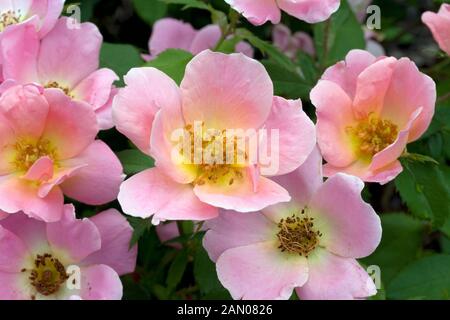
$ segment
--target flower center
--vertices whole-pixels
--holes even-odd
[[[187,161],[187,162],[196,166],[198,174],[194,182],[195,185],[203,185],[207,183],[226,185],[230,186],[243,178],[243,171],[248,157],[242,149],[245,149],[245,145],[240,147],[240,141],[238,136],[227,136],[227,130],[210,130],[206,134],[194,132],[196,129],[191,125],[187,125],[184,129],[189,133],[190,143],[187,151],[182,149],[181,154]],[[202,130],[204,126],[202,122],[201,126]]]
[[[302,216],[294,215],[285,219],[281,219],[278,225],[280,231],[276,234],[279,241],[279,249],[283,252],[287,252],[296,254],[307,257],[318,245],[322,233],[314,228],[314,218],[309,218],[303,209],[301,213]]]
[[[34,268],[31,272],[29,279],[32,286],[34,286],[37,292],[45,296],[48,296],[57,292],[63,283],[64,284],[69,277],[66,272],[64,265],[57,259],[50,254],[45,254],[41,255],[37,255],[37,256],[34,262]]]
[[[396,140],[398,134],[398,130],[397,126],[388,120],[378,118],[374,114],[370,114],[367,118],[361,121],[354,127],[347,128],[347,132],[353,136],[357,143],[357,152],[362,156],[372,158],[377,153],[383,150],[390,145]]]
[[[45,86],[45,88],[54,88],[62,90],[68,97],[73,98],[74,98],[74,96],[71,92],[70,88],[66,86],[64,86],[55,81],[49,81]]]
[[[42,157],[47,156],[55,162],[57,158],[56,149],[52,147],[49,141],[45,139],[43,139],[33,143],[29,141],[24,140],[20,140],[15,144],[16,156],[14,160],[14,164],[17,170],[25,172],[38,160]]]
[[[17,10],[17,12],[12,10],[7,11],[0,14],[0,32],[4,31],[5,28],[11,25],[13,25],[19,23],[21,19],[21,14],[20,10]]]

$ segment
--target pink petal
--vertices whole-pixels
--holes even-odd
[[[106,130],[110,129],[114,127],[114,123],[113,119],[112,110],[113,102],[115,97],[119,91],[120,90],[115,87],[111,88],[111,92],[110,96],[108,100],[104,105],[97,109],[95,111],[97,118],[98,125],[100,130]]]
[[[198,31],[193,40],[189,51],[195,55],[206,49],[214,49],[221,37],[222,33],[218,25],[207,25]]]
[[[306,161],[316,144],[316,135],[314,123],[309,118],[302,110],[302,105],[300,100],[289,100],[279,97],[275,97],[273,103],[272,109],[264,128],[267,132],[269,138],[265,141],[269,150],[268,155],[279,157],[279,164],[278,169],[273,175],[283,175],[293,171]],[[279,134],[279,139],[274,150],[271,147],[271,130],[278,130]],[[269,175],[264,173],[264,166],[262,166],[261,173],[266,176]]]
[[[278,5],[280,9],[293,16],[301,20],[305,21],[309,23],[315,23],[324,21],[328,19],[332,14],[338,10],[340,4],[340,0],[302,0],[298,1],[286,0],[277,0]]]
[[[31,300],[30,290],[27,286],[29,280],[20,273],[14,273],[4,272],[0,271],[0,288],[3,288],[0,291],[0,300]]]
[[[440,48],[448,54],[450,55],[450,4],[442,4],[441,8],[437,14],[429,11],[425,12],[422,16],[422,20],[432,32],[434,38],[438,43]]]
[[[343,257],[356,258],[361,258],[370,255],[377,247],[381,239],[381,224],[378,216],[370,205],[363,201],[361,194],[365,184],[358,178],[348,175],[339,173],[331,177],[320,187],[311,200],[309,206],[311,214],[318,226],[318,230],[322,233],[321,244],[328,250]]]
[[[62,192],[59,188],[53,188],[51,192],[45,197],[42,198],[38,196],[38,187],[31,184],[26,180],[20,179],[15,176],[2,176],[0,179],[0,209],[9,213],[15,213],[19,211],[22,211],[31,217],[48,222],[58,221],[61,217],[63,204],[64,200]]]
[[[2,94],[0,98],[0,113],[7,122],[9,126],[14,132],[15,136],[39,138],[43,131],[46,120],[49,110],[49,106],[46,100],[37,87],[33,85],[27,85],[25,86],[14,86]]]
[[[110,98],[113,83],[119,79],[115,72],[109,69],[104,68],[96,71],[91,74],[86,78],[81,81],[72,91],[76,98],[77,99],[87,102],[93,106],[94,110],[96,110],[100,108],[107,103]]]
[[[389,146],[380,152],[374,155],[370,168],[373,172],[374,171],[378,170],[397,160],[401,156],[405,150],[407,143],[408,143],[409,133],[413,124],[418,120],[418,118],[421,114],[423,109],[420,108],[414,112],[405,128],[400,131],[395,141]]]
[[[179,156],[178,158],[174,157],[174,149],[176,151],[179,143],[182,147],[185,140],[179,141],[180,137],[177,137],[178,141],[174,139],[173,135],[181,130],[182,136],[181,138],[185,139],[185,124],[181,110],[178,106],[167,106],[156,114],[153,126],[150,140],[151,148],[151,154],[155,161],[155,165],[163,172],[173,180],[179,183],[184,184],[190,183],[194,181],[197,175],[197,171],[190,163],[184,164],[184,159]]]
[[[0,252],[2,253],[0,256],[0,272],[16,273],[21,272],[22,268],[26,265],[26,258],[28,257],[29,253],[25,244],[19,237],[7,229],[0,225]]]
[[[290,29],[285,25],[280,23],[280,24],[275,25],[272,30],[272,38],[274,43],[281,51],[285,51],[288,47],[289,46],[292,34]]]
[[[173,80],[157,69],[151,68],[136,68],[130,70],[124,78],[127,87],[120,90],[114,100],[113,107],[113,117],[117,130],[128,137],[140,150],[146,154],[150,154],[150,136],[155,115],[160,108],[167,107],[176,108],[181,111],[181,99],[179,89]]]
[[[42,137],[49,140],[52,145],[57,148],[57,155],[60,160],[68,159],[78,155],[93,142],[98,132],[98,128],[96,118],[91,106],[86,103],[74,101],[69,98],[60,89],[46,89],[44,93],[49,105],[49,110],[46,122],[46,127]]]
[[[351,164],[356,158],[351,146],[352,146],[351,138],[345,129],[355,121],[352,110],[352,102],[347,94],[335,83],[328,80],[321,80],[312,90],[310,94],[312,104],[316,107],[317,121],[317,135],[318,143],[324,159],[336,166],[345,166]]]
[[[90,255],[82,261],[84,265],[101,264],[107,265],[115,270],[120,275],[128,274],[134,271],[136,265],[137,251],[137,244],[130,249],[130,243],[133,232],[133,230],[127,220],[115,209],[109,209],[98,214],[89,219],[95,224],[101,236],[101,249]]]
[[[273,94],[273,84],[262,64],[241,54],[234,54],[228,55],[207,50],[199,54],[187,65],[185,76],[181,84],[181,88],[183,100],[183,114],[187,123],[192,125],[196,121],[204,121],[207,128],[221,129],[239,129],[258,128],[262,126],[269,114],[272,106]]]
[[[41,182],[46,181],[52,178],[53,174],[54,166],[54,162],[48,157],[43,157],[39,159],[29,168],[29,169],[25,175],[22,177],[27,180]]]
[[[366,118],[372,113],[379,115],[382,109],[383,109],[385,96],[391,82],[393,73],[397,62],[396,58],[390,57],[389,58],[385,58],[378,61],[368,67],[358,76],[357,85],[353,106],[354,113],[357,118]]]
[[[69,167],[75,167],[79,165],[86,165],[80,169],[74,175],[63,182],[61,188],[67,196],[87,204],[94,205],[101,205],[115,200],[118,194],[120,185],[123,180],[123,169],[121,164],[117,157],[109,147],[103,141],[96,140],[80,154],[76,157],[66,162]]]
[[[248,43],[244,41],[238,42],[235,48],[235,52],[240,53],[242,53],[250,58],[253,58],[255,53],[253,47]]]
[[[364,269],[353,259],[339,257],[322,249],[317,249],[316,253],[308,258],[309,275],[308,280],[304,286],[295,290],[301,300],[348,300],[352,299],[365,298],[376,294],[377,290],[373,281]]]
[[[22,213],[17,213],[15,214],[10,214],[7,218],[0,221],[0,225],[14,234],[23,241],[27,248],[30,253],[42,252],[42,248],[47,248],[48,246],[46,228],[46,223],[29,217]]]
[[[42,39],[38,64],[41,83],[45,84],[55,81],[62,85],[73,88],[82,80],[98,69],[99,61],[99,55],[102,37],[99,31],[95,25],[91,23],[84,23],[80,24],[80,28],[69,28],[68,25],[73,24],[72,18],[61,17],[52,30],[43,40]]]
[[[358,161],[353,164],[347,167],[335,167],[327,163],[324,167],[324,175],[327,177],[332,176],[340,172],[345,173],[356,176],[366,182],[378,183],[383,185],[395,179],[403,170],[401,163],[398,161],[391,163],[386,166],[375,171],[370,171],[370,164],[369,164]]]
[[[94,223],[88,219],[84,219],[80,220],[75,218],[75,208],[71,205],[66,205],[64,208],[64,212],[63,216],[59,222],[51,223],[47,224],[47,237],[52,249],[64,252],[73,263],[78,263],[91,254],[99,250],[100,250],[102,244],[101,240],[101,236],[99,231]]]
[[[327,69],[321,79],[324,80],[329,80],[337,84],[346,92],[349,97],[353,100],[356,90],[357,83],[357,79],[361,72],[376,61],[376,59],[373,55],[366,51],[360,50],[351,50],[347,55],[344,62],[342,61],[334,65]]]
[[[208,221],[204,224],[208,230],[203,239],[203,245],[210,257],[215,262],[223,252],[229,249],[264,242],[271,240],[277,231],[277,225],[258,212],[254,213],[240,213],[232,211],[226,211],[222,210],[217,218]]]
[[[157,21],[153,26],[152,36],[150,37],[149,44],[149,49],[151,56],[155,56],[164,51],[170,48],[181,49],[188,51],[196,34],[196,32],[190,24],[171,18],[165,18]]]
[[[118,275],[111,267],[104,265],[94,265],[82,268],[81,273],[81,288],[80,297],[84,300],[121,300],[123,292],[122,284]]]
[[[219,279],[223,286],[230,291],[230,293],[234,299],[259,300],[289,299],[294,288],[301,286],[308,280],[308,267],[306,258],[296,255],[291,255],[283,253],[277,248],[278,244],[274,240],[260,243],[228,249],[217,259],[217,271]]]
[[[244,174],[243,180],[230,186],[226,186],[210,184],[198,185],[194,186],[194,193],[201,201],[215,207],[242,212],[251,212],[260,210],[270,205],[282,202],[287,202],[291,199],[287,191],[282,187],[268,178],[263,177],[259,177],[258,184],[256,188],[248,175]]]
[[[192,186],[180,184],[167,177],[158,168],[153,168],[144,171],[126,180],[121,186],[118,198],[124,212],[129,215],[146,218],[154,215],[153,219],[154,223],[166,220],[204,220],[211,219],[217,216],[217,209],[202,202],[193,194]]]
[[[276,0],[260,0],[256,1],[250,0],[225,0],[230,6],[240,13],[246,18],[254,25],[261,25],[270,20],[274,24],[279,24],[281,17],[281,13],[277,6]]]
[[[37,65],[37,60],[40,46],[39,37],[34,24],[30,23],[27,23],[18,25],[13,28],[8,28],[1,34],[1,40],[2,70],[4,79],[13,79],[19,83],[23,84],[35,82],[38,82]]]
[[[414,62],[406,58],[402,58],[396,63],[392,78],[384,100],[384,107],[382,111],[382,116],[392,121],[401,127],[406,126],[409,121],[411,116],[418,108],[422,108],[422,112],[414,123],[410,131],[408,142],[416,141],[428,128],[434,114],[436,98],[436,85],[430,77],[420,72]]]
[[[316,147],[305,162],[296,170],[288,174],[271,178],[275,182],[286,189],[292,198],[291,202],[278,204],[262,209],[263,214],[277,224],[282,218],[286,218],[286,216],[291,216],[294,212],[302,209],[309,204],[310,200],[323,183],[322,166],[322,157],[317,147]]]
[[[32,5],[30,9],[30,14],[37,14],[41,18],[40,35],[41,38],[45,36],[55,25],[57,21],[63,10],[65,0],[49,0],[45,1],[33,1]]]

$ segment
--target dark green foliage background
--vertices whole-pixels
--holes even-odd
[[[375,253],[360,262],[364,265],[379,265],[383,287],[374,299],[449,299],[450,293],[450,58],[440,51],[427,28],[420,22],[421,13],[427,10],[436,11],[443,1],[397,0],[379,0],[373,2],[381,7],[382,29],[378,32],[388,55],[411,57],[425,73],[437,81],[438,99],[435,118],[427,133],[418,141],[408,146],[409,157],[402,159],[404,171],[396,180],[384,186],[368,184],[364,191],[365,200],[370,202],[381,216],[383,227],[383,239]],[[149,220],[128,218],[135,229],[133,241],[139,243],[138,266],[134,274],[123,277],[125,299],[230,299],[229,293],[218,282],[214,266],[201,246],[202,232],[197,232],[192,222],[178,223],[182,235],[174,241],[183,243],[183,249],[177,250],[160,243]],[[214,21],[226,27],[229,8],[223,0],[202,1],[186,0],[81,0],[68,2],[80,4],[83,21],[92,21],[100,28],[105,40],[101,55],[101,66],[112,68],[122,77],[130,68],[145,65],[139,55],[146,52],[152,24],[158,19],[169,16],[184,20],[199,28]],[[304,54],[299,54],[298,63],[294,63],[271,45],[271,24],[256,28],[242,18],[233,34],[249,42],[256,48],[256,58],[262,61],[274,81],[276,94],[289,98],[302,98],[306,111],[314,119],[313,109],[309,102],[309,91],[315,84],[325,68],[344,58],[348,51],[355,48],[364,48],[363,30],[345,0],[329,21],[315,25],[309,25],[284,14],[282,21],[294,31],[303,30],[314,36],[317,54],[315,60]],[[124,165],[128,176],[154,165],[153,160],[142,154],[114,129],[99,134],[116,152]],[[192,57],[189,53],[178,50],[169,50],[147,65],[161,69],[178,82],[182,79],[185,66]],[[89,216],[110,206],[94,208],[76,204],[81,216]],[[231,43],[224,42],[218,49],[224,52],[230,52]],[[205,2],[210,4],[209,10],[205,10]],[[121,209],[117,202],[114,207]]]

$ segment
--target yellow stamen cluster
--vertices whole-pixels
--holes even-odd
[[[195,142],[195,137],[193,125],[186,125],[185,130],[189,133],[191,142],[190,153],[188,160],[189,163],[196,164],[198,169],[198,175],[194,182],[197,185],[203,185],[207,183],[227,185],[230,186],[243,178],[243,162],[249,159],[245,152],[239,149],[239,141],[237,136],[231,138],[234,142],[230,143],[226,130],[222,130],[219,134],[213,135],[207,139],[203,136],[201,143]],[[200,164],[196,161],[196,156],[201,158]],[[213,161],[206,161],[205,156],[212,160]],[[204,124],[202,124],[202,130],[204,130]],[[215,159],[221,159],[217,162]],[[183,154],[181,156],[188,156]],[[230,161],[228,158],[232,158]],[[227,155],[232,155],[227,157]]]
[[[34,269],[31,270],[29,279],[31,284],[35,288],[37,292],[45,296],[48,296],[57,292],[60,288],[66,281],[69,277],[66,272],[64,265],[57,259],[50,254],[45,254],[41,255],[37,255],[37,256],[34,262]],[[23,268],[22,272],[27,272],[27,270]]]
[[[377,153],[383,150],[390,145],[396,140],[398,133],[398,127],[389,120],[379,118],[373,114],[370,114],[367,118],[359,122],[356,126],[347,128],[347,132],[356,140],[357,146],[357,151],[362,156],[372,158]]]
[[[52,82],[48,82],[45,86],[45,88],[54,88],[61,89],[68,97],[73,98],[74,98],[74,96],[71,92],[70,88],[66,86],[64,86],[55,81],[50,81]]]
[[[285,219],[281,219],[278,225],[280,231],[276,234],[279,241],[279,249],[283,252],[298,254],[306,257],[318,246],[320,238],[323,234],[319,231],[315,230],[314,225],[314,218],[310,218],[305,214],[305,210],[302,209],[301,216],[295,214]]]
[[[19,23],[21,19],[21,14],[19,9],[16,13],[16,11],[9,10],[0,14],[0,32],[4,31],[5,28],[11,25],[13,25]]]
[[[43,139],[36,142],[33,142],[25,140],[19,140],[15,145],[16,155],[14,159],[14,165],[18,171],[26,172],[34,163],[42,157],[47,156],[51,159],[56,162],[57,158],[56,149],[52,147],[49,141],[45,139]]]

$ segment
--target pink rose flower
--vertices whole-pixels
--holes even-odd
[[[296,60],[298,52],[302,51],[312,56],[316,55],[313,41],[310,35],[304,32],[297,32],[293,34],[290,29],[286,26],[282,24],[279,24],[273,27],[272,36],[275,47],[276,46],[290,58]]]
[[[143,55],[144,60],[148,61],[152,59],[162,52],[168,49],[181,49],[190,52],[195,55],[206,49],[214,49],[221,37],[222,33],[218,25],[208,25],[197,31],[190,24],[171,18],[164,18],[157,21],[153,26],[153,31],[148,44],[150,55]],[[254,54],[253,48],[248,43],[241,41],[236,45],[235,52],[241,52],[252,58]]]
[[[97,27],[91,23],[82,23],[75,28],[71,28],[76,22],[70,18],[60,18],[53,30],[41,40],[32,25],[24,25],[4,32],[2,41],[1,52],[3,59],[3,77],[6,81],[1,85],[0,90],[18,84],[36,83],[46,88],[57,88],[62,90],[65,94],[73,99],[89,103],[96,114],[100,129],[108,129],[113,127],[111,111],[112,103],[112,98],[116,92],[113,82],[119,79],[113,71],[105,68],[99,69],[99,59],[100,49],[103,39]]]
[[[36,27],[40,37],[44,36],[52,29],[61,13],[62,12],[65,0],[10,0],[8,1],[3,1],[0,5],[0,33],[13,26],[30,23]]]
[[[91,107],[87,103],[73,101],[58,89],[43,89],[34,85],[14,86],[4,92],[0,98],[0,177],[0,210],[11,214],[21,211],[30,216],[48,222],[58,221],[61,217],[64,199],[63,194],[81,202],[92,205],[104,204],[115,199],[122,181],[122,167],[118,159],[106,144],[99,140],[95,140],[98,130],[96,119]]]
[[[431,11],[425,12],[422,16],[422,20],[428,27],[431,31],[435,39],[438,43],[440,48],[450,56],[450,4],[443,3],[438,13],[430,12]]]
[[[253,25],[261,25],[270,20],[273,24],[278,24],[281,19],[281,10],[292,16],[309,23],[315,23],[327,20],[332,14],[338,10],[340,4],[340,0],[264,0],[260,0],[256,1],[252,0],[225,0],[229,5],[247,18]]]
[[[278,168],[269,175],[280,175],[293,171],[305,161],[315,144],[315,129],[313,123],[302,110],[300,100],[295,101],[273,96],[273,84],[262,64],[242,54],[227,55],[206,50],[199,54],[187,65],[184,79],[179,87],[166,75],[154,68],[132,69],[125,78],[127,87],[121,90],[114,100],[113,115],[117,129],[126,136],[145,153],[155,158],[156,166],[132,177],[122,184],[118,199],[125,213],[135,216],[146,217],[153,215],[153,223],[163,220],[206,220],[218,215],[217,207],[245,212],[258,210],[272,204],[291,200],[286,190],[260,173],[267,170],[267,164],[251,161],[217,164],[207,163],[202,159],[195,163],[187,154],[175,152],[180,142],[173,142],[173,133],[180,130],[191,135],[196,123],[200,123],[203,133],[211,129],[222,132],[237,129],[275,131],[279,132],[279,144],[269,151],[279,158]],[[262,144],[272,146],[272,136],[263,136],[255,147],[259,152]],[[249,155],[246,150],[235,148],[235,155]],[[201,149],[207,149],[210,144],[200,136],[206,146]]]
[[[254,213],[240,214],[229,211],[222,212],[218,218],[206,222],[208,230],[202,242],[211,259],[215,261],[219,279],[223,286],[229,290],[234,299],[289,299],[294,288],[300,299],[344,299],[363,298],[376,294],[376,288],[371,278],[355,259],[370,255],[377,247],[381,239],[381,222],[371,206],[363,201],[360,194],[364,186],[363,182],[358,178],[344,174],[338,174],[330,178],[324,184],[321,169],[323,163],[317,148],[302,166],[292,173],[273,179],[288,190],[292,197],[292,202],[274,205]]]
[[[360,50],[351,50],[346,59],[327,69],[319,82],[310,93],[311,100],[316,109],[318,142],[324,159],[328,162],[324,168],[325,176],[331,176],[339,171],[357,176],[368,182],[386,183],[392,180],[403,170],[398,158],[404,153],[407,144],[418,139],[428,128],[434,113],[436,97],[436,86],[432,79],[419,71],[415,64],[407,58],[397,59],[390,57],[376,58],[368,52]]]
[[[132,229],[125,218],[116,209],[111,209],[98,214],[90,219],[76,219],[74,206],[65,204],[60,222],[47,223],[30,218],[20,212],[0,221],[0,282],[0,300],[38,300],[43,299],[60,300],[77,299],[90,300],[118,300],[122,298],[122,286],[119,276],[125,274],[133,272],[135,268],[137,253],[137,245],[129,250],[129,245],[132,235]]]

